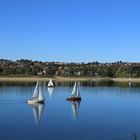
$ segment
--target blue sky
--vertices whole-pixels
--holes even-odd
[[[0,3],[0,58],[12,59],[13,60],[24,58],[25,59],[29,59],[46,61],[85,62],[92,61],[107,62],[120,61],[118,60],[133,62],[140,62],[140,0],[11,0],[1,0]]]

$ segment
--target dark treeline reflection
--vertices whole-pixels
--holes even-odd
[[[102,87],[125,87],[123,88],[127,87],[125,88],[130,87],[140,87],[140,83],[136,83],[122,82],[116,82],[109,80],[111,81],[87,81],[89,82],[85,81],[79,82],[79,85],[85,87],[99,87],[97,86]],[[70,87],[74,85],[74,82],[56,82],[56,84],[55,82],[56,86],[70,86]]]
[[[110,87],[125,87],[123,88],[127,87],[125,88],[130,87],[140,87],[140,83],[136,83],[122,82],[115,82],[110,80],[108,81],[85,81],[79,82],[79,85],[85,87],[107,87],[105,86]],[[7,86],[23,86],[21,87],[33,86],[37,83],[35,82],[0,82],[0,87]],[[72,87],[74,84],[74,82],[60,82],[54,81],[55,85],[58,86],[67,86]],[[46,82],[42,82],[43,87],[44,86],[47,86],[48,83]]]
[[[8,82],[7,81],[5,82],[0,82],[0,87],[5,86],[32,86],[36,84],[36,82],[10,82],[12,81]]]

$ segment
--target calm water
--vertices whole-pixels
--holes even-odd
[[[81,92],[82,100],[81,102],[67,102],[66,99],[70,94],[72,90],[73,83],[57,83],[57,86],[53,89],[48,89],[45,83],[43,85],[43,92],[47,101],[44,105],[37,104],[33,106],[26,104],[26,100],[31,97],[35,87],[35,83],[0,83],[0,139],[5,140],[59,140],[140,140],[140,86],[139,84],[129,87],[127,83],[122,84],[118,83],[113,83],[109,82],[107,83],[81,83],[80,92]]]

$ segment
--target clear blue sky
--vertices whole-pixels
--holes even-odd
[[[48,61],[63,61],[68,62],[72,61],[79,62],[97,61],[102,62],[109,62],[121,60],[124,61],[136,62],[140,62],[140,0],[0,0],[0,58],[3,58],[15,60],[20,58],[37,60]]]

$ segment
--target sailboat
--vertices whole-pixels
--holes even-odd
[[[74,119],[78,118],[77,117],[78,112],[80,104],[80,101],[72,101],[71,104],[72,111]]]
[[[52,79],[50,79],[48,85],[48,87],[54,87],[54,82],[53,84]]]
[[[32,108],[34,117],[35,119],[36,124],[38,124],[43,113],[44,109],[44,106],[46,105],[39,103],[35,103],[33,104],[29,104]]]
[[[28,99],[27,102],[29,104],[40,103],[44,103],[45,101],[44,97],[43,96],[42,89],[41,91],[41,86],[39,82],[37,82],[34,92],[32,98]]]
[[[79,83],[75,82],[73,90],[71,96],[68,98],[66,99],[69,101],[80,101],[81,99],[80,92],[79,91],[78,84]]]

